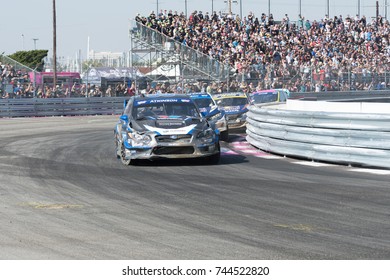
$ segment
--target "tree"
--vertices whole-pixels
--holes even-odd
[[[44,64],[43,60],[48,54],[48,50],[33,50],[29,51],[20,51],[8,56],[12,59],[32,69],[35,69],[40,72],[44,70]]]

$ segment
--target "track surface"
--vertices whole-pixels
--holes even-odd
[[[142,162],[137,166],[124,167],[114,156],[113,129],[118,116],[11,119],[0,119],[0,259],[275,259],[390,259],[390,172],[385,170],[366,170],[344,166],[320,164],[273,156],[257,150],[247,144],[241,135],[232,135],[229,143],[223,143],[223,153],[219,166],[208,166],[199,161],[176,161]]]

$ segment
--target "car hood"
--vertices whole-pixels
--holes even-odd
[[[151,118],[139,120],[132,123],[134,129],[140,132],[152,131],[162,135],[174,133],[175,134],[187,134],[192,133],[193,130],[201,130],[207,123],[201,119],[197,118],[186,117],[176,116],[165,116],[167,117]]]
[[[236,114],[244,113],[248,111],[248,109],[246,105],[243,105],[239,106],[231,106],[223,107],[223,109],[227,115]]]

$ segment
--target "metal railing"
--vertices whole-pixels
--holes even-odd
[[[110,97],[99,98],[94,97],[90,98],[50,98],[46,99],[40,98],[3,99],[0,99],[0,118],[5,117],[11,118],[12,117],[28,117],[51,116],[64,116],[87,115],[115,115],[119,114],[123,111],[124,97],[116,97],[108,98]]]
[[[166,53],[167,56],[177,60],[177,64],[181,65],[182,76],[190,76],[194,73],[188,70],[187,75],[183,66],[186,66],[191,69],[195,69],[203,75],[203,79],[207,79],[217,81],[228,80],[232,69],[228,64],[221,62],[214,58],[195,49],[189,47],[181,42],[169,37],[166,35],[154,29],[148,27],[139,22],[134,22],[133,26],[136,27],[132,30],[138,38],[144,41],[160,51]],[[188,79],[188,77],[183,77],[184,79]]]

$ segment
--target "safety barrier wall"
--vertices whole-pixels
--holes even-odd
[[[0,99],[0,117],[28,117],[51,116],[63,116],[86,115],[108,115],[119,114],[123,111],[124,97],[115,97],[111,98],[107,97],[94,97],[90,98],[50,98],[46,99],[36,98],[6,99]]]
[[[259,149],[278,154],[309,159],[317,161],[322,161],[353,165],[390,168],[390,104],[329,102],[288,100],[286,104],[262,106],[250,105],[247,120],[247,141]]]

